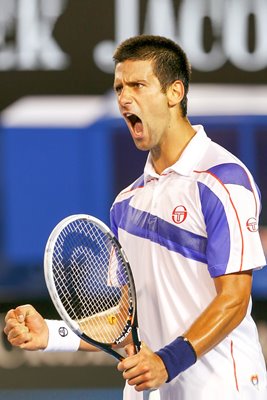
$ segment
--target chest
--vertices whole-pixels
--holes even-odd
[[[131,217],[131,224],[136,224],[146,226],[150,229],[154,227],[155,232],[160,233],[162,229],[166,224],[204,236],[206,235],[206,229],[200,199],[198,186],[196,181],[182,177],[178,177],[174,174],[169,176],[165,176],[149,181],[142,190],[138,191],[132,198],[129,204]]]

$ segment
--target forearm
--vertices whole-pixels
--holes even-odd
[[[80,340],[79,351],[83,351],[94,352],[100,351],[99,349],[91,344],[88,343],[83,340]]]
[[[226,337],[231,331],[237,327],[246,315],[248,305],[250,297],[252,277],[250,271],[240,273],[222,276],[214,279],[214,282],[217,293],[214,299],[193,323],[189,329],[183,333],[182,337],[178,337],[172,342],[168,344],[157,352],[164,362],[168,375],[168,382],[180,373],[193,365],[196,361],[196,359],[202,356],[214,347]]]
[[[238,326],[245,316],[247,308],[247,301],[241,302],[230,302],[226,296],[222,295],[216,297],[208,307],[183,335],[185,337],[190,341],[196,353],[198,358],[202,356],[218,344],[233,330]]]
[[[200,357],[209,351],[219,343],[233,330],[238,326],[246,315],[251,292],[252,274],[250,270],[245,272],[219,277],[214,280],[217,293],[217,295],[210,304],[199,317],[184,334],[184,335],[190,342],[195,350],[198,357]]]
[[[79,351],[88,351],[93,352],[100,351],[98,348],[88,343],[83,340],[80,340]],[[127,345],[133,342],[132,336],[130,333],[123,341],[117,344],[113,344],[112,347],[112,348],[117,349],[123,348]]]

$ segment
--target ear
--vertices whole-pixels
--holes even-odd
[[[181,103],[181,102],[184,97],[184,86],[181,80],[176,80],[168,87],[167,91],[168,105],[171,107],[173,107]]]

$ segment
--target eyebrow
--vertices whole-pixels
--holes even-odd
[[[141,79],[134,79],[130,80],[126,80],[125,84],[131,87],[138,83],[142,83],[143,84],[147,83],[147,80]],[[114,83],[113,87],[115,91],[115,89],[120,87],[124,85],[122,83],[120,80],[118,83],[114,82]]]

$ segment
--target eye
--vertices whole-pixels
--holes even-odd
[[[114,90],[118,96],[119,95],[120,95],[122,91],[122,87],[123,86],[119,85],[115,87],[114,86]]]
[[[142,83],[137,82],[135,86],[140,89],[144,87],[144,84]]]

